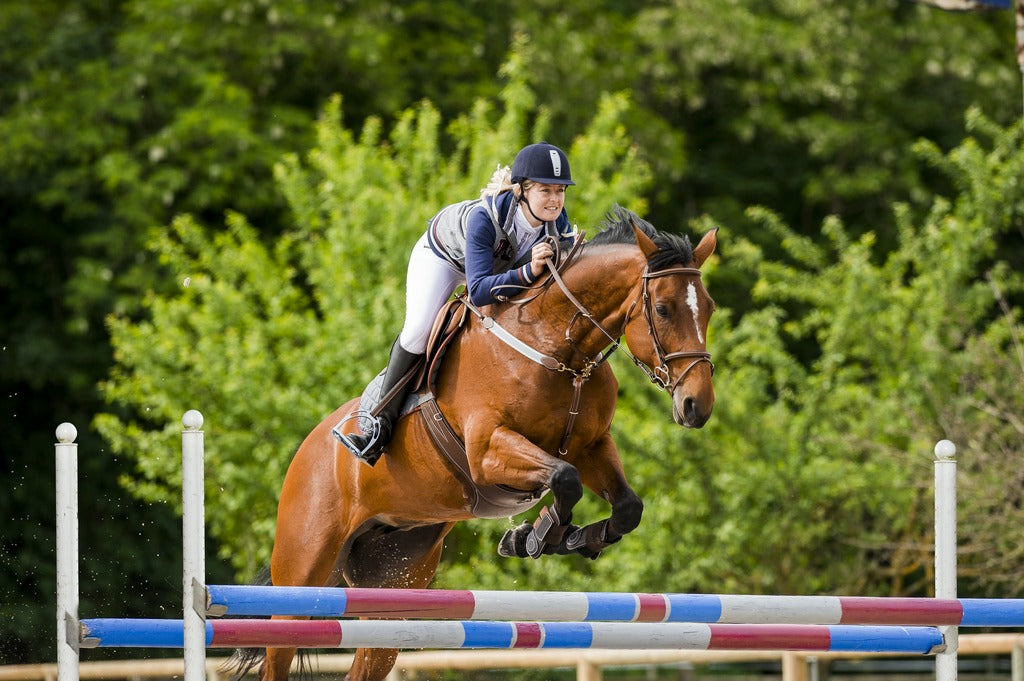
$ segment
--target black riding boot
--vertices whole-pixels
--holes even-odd
[[[377,422],[376,428],[371,428],[369,433],[359,433],[339,438],[352,453],[372,466],[377,462],[389,440],[412,381],[410,380],[397,391],[387,403],[382,405],[376,418]],[[400,341],[396,339],[391,351],[389,360],[380,389],[381,399],[394,389],[407,375],[414,371],[424,354],[410,353],[401,346]]]

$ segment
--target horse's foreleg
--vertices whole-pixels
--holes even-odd
[[[617,449],[607,432],[588,453],[586,465],[581,465],[583,484],[610,503],[613,509],[609,518],[574,530],[566,536],[564,542],[559,548],[559,552],[575,552],[595,560],[604,549],[617,542],[626,534],[634,530],[640,524],[643,508],[643,502],[626,481]]]
[[[506,533],[499,544],[498,553],[505,557],[538,557],[544,553],[554,553],[563,542],[566,532],[576,528],[571,525],[572,510],[582,497],[583,489],[579,471],[569,463],[549,454],[519,433],[500,426],[491,433],[486,451],[473,469],[474,480],[479,484],[501,484],[525,490],[547,487],[552,491],[553,503],[543,509],[533,525],[526,523]]]
[[[530,557],[536,558],[545,553],[554,553],[563,542],[567,533],[577,528],[571,524],[573,509],[582,497],[583,489],[578,470],[566,462],[560,462],[548,485],[552,492],[553,502],[550,506],[543,507],[525,538],[525,550]]]

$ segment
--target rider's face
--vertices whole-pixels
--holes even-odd
[[[566,186],[558,184],[533,184],[523,192],[533,214],[527,211],[527,219],[534,226],[539,226],[540,222],[549,222],[557,219],[563,209],[565,196]]]

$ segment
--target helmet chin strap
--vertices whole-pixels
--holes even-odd
[[[522,189],[520,184],[520,193],[518,197],[517,196],[517,201],[522,204],[524,203],[526,207],[529,212],[534,218],[536,220],[542,225],[546,222],[540,218],[533,212],[531,207],[529,201],[525,199],[525,193]]]

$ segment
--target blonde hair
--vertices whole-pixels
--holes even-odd
[[[486,187],[482,189],[480,194],[481,198],[495,196],[505,191],[512,190],[519,196],[522,190],[529,186],[529,180],[525,180],[521,186],[517,183],[513,183],[510,167],[499,164]]]

